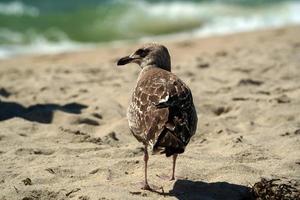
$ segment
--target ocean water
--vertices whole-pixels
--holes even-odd
[[[24,54],[47,53],[55,53],[72,50],[91,48],[99,44],[109,44],[114,42],[139,40],[149,38],[154,40],[160,37],[168,37],[191,36],[200,37],[245,31],[271,27],[278,27],[287,25],[300,24],[300,0],[294,0],[183,0],[179,1],[165,0],[20,0],[16,1],[8,0],[0,0],[0,58],[4,58]]]

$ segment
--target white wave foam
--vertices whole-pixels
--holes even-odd
[[[140,31],[143,37],[142,40],[152,38],[164,38],[169,37],[173,38],[178,37],[189,37],[191,36],[202,37],[248,31],[265,28],[273,28],[287,25],[300,24],[300,2],[294,1],[288,1],[274,4],[270,4],[266,6],[260,6],[250,7],[233,4],[226,4],[214,1],[208,2],[185,2],[181,1],[167,2],[151,3],[144,1],[133,1],[131,8],[120,20],[119,26],[124,32],[135,34],[133,31]],[[145,36],[143,30],[148,28],[152,30],[156,28],[167,28],[172,26],[173,30],[176,30],[176,26],[183,28],[194,28],[194,30],[187,30],[171,34],[161,36]]]
[[[65,52],[76,51],[94,48],[96,46],[93,44],[85,44],[79,43],[66,39],[62,41],[56,42],[51,42],[40,35],[39,37],[35,38],[35,40],[29,44],[23,45],[18,44],[12,45],[1,45],[0,48],[0,59],[10,58],[11,57],[19,55],[28,55],[53,54],[57,54]]]
[[[289,2],[283,2],[278,4],[261,7],[256,7],[254,8],[235,5],[230,4],[230,5],[219,4],[214,2],[210,3],[191,3],[175,2],[168,4],[162,3],[156,6],[149,7],[147,12],[158,15],[163,19],[166,17],[173,17],[177,16],[177,20],[185,19],[185,16],[192,16],[202,22],[199,28],[188,31],[160,36],[150,37],[143,37],[140,41],[162,40],[171,39],[169,40],[182,39],[189,37],[203,37],[228,34],[269,28],[275,28],[290,25],[295,25],[300,24],[300,2],[293,1]],[[176,9],[180,7],[184,9],[178,10]],[[148,7],[144,4],[145,9]]]
[[[13,2],[4,3],[0,3],[0,14],[9,15],[22,15],[37,16],[39,15],[39,11],[38,8],[31,6],[26,5],[21,2],[17,1],[13,1]]]
[[[193,35],[200,36],[205,36],[226,34],[255,30],[265,28],[274,28],[289,25],[293,25],[300,24],[300,2],[290,2],[283,5],[279,5],[271,7],[261,9],[254,12],[245,12],[238,16],[232,15],[234,16],[227,15],[214,17],[210,22],[205,24],[201,27],[191,32]]]
[[[200,7],[201,8],[200,4],[196,4],[191,2],[170,2],[172,3],[163,2],[152,4],[146,2],[140,1],[137,7],[143,11],[143,13],[152,17],[165,17],[163,18],[178,20],[180,15],[180,19],[187,18],[196,18],[201,16],[201,12],[199,12]]]
[[[10,29],[4,28],[0,28],[0,41],[8,41],[12,43],[20,43],[24,37],[22,33],[11,31]]]

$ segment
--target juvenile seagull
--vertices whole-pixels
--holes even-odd
[[[151,190],[147,180],[148,145],[152,148],[153,153],[157,153],[166,154],[166,157],[173,156],[173,164],[171,180],[175,180],[175,168],[177,155],[184,152],[186,146],[189,142],[190,138],[194,135],[197,127],[197,115],[194,105],[191,91],[186,84],[171,72],[171,67],[170,56],[167,48],[162,45],[156,44],[149,44],[137,50],[129,56],[124,57],[119,60],[117,65],[124,65],[130,63],[137,63],[142,69],[139,75],[136,86],[133,93],[127,113],[128,120],[130,129],[132,133],[138,141],[144,143],[145,179],[143,189]]]

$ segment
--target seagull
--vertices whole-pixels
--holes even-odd
[[[148,190],[152,190],[148,183],[147,176],[147,165],[149,157],[148,152],[148,147],[151,148],[153,154],[164,154],[168,157],[173,156],[173,165],[172,169],[171,180],[175,180],[175,168],[177,155],[183,153],[192,136],[195,134],[197,126],[197,114],[194,105],[191,91],[187,85],[179,78],[171,72],[171,65],[170,56],[168,50],[165,46],[155,43],[151,43],[140,48],[133,53],[118,60],[117,65],[125,65],[129,63],[135,63],[139,65],[141,69],[136,85],[133,92],[127,112],[128,121],[131,132],[136,139],[144,145],[144,183],[142,189]]]

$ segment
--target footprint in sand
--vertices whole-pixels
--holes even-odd
[[[101,114],[97,113],[93,113],[92,116],[99,119],[103,119],[103,116]]]
[[[0,141],[1,141],[6,137],[4,135],[0,135]]]
[[[22,200],[27,200],[44,199],[66,199],[66,198],[65,194],[61,191],[58,192],[46,190],[32,190],[27,192],[26,191],[25,197],[22,198]]]
[[[81,196],[77,199],[82,200],[89,200],[91,199],[87,196]]]
[[[250,79],[241,79],[238,84],[238,86],[252,86],[250,85],[255,86],[259,86],[263,84],[264,82],[256,80]]]
[[[93,137],[88,134],[88,133],[78,130],[74,130],[68,129],[62,127],[58,128],[63,132],[71,134],[72,134],[76,137],[72,137],[72,142],[80,142],[78,143],[88,142],[93,143],[98,145],[102,145],[103,143],[103,142],[102,138],[98,137]]]
[[[56,167],[51,168],[53,167],[49,168],[44,169],[51,174],[54,174],[61,177],[68,177],[73,176],[75,172],[74,171],[74,170],[66,168]]]
[[[56,151],[49,149],[42,149],[34,148],[36,149],[30,148],[20,148],[16,150],[15,154],[18,155],[22,156],[25,155],[51,155]]]
[[[215,115],[220,116],[220,115],[228,113],[231,109],[231,107],[227,107],[222,106],[218,107],[212,108],[212,111]]]
[[[99,126],[100,124],[99,122],[93,119],[89,118],[82,117],[78,117],[71,123],[74,124],[85,124],[95,126]]]
[[[211,67],[209,66],[211,65],[207,62],[199,62],[197,65],[198,70],[199,69],[203,69]]]
[[[203,105],[203,110],[208,111],[206,112],[212,113],[216,116],[219,116],[227,113],[231,111],[233,109],[229,106],[218,106],[210,104],[207,104]]]
[[[286,95],[285,94],[281,96],[274,99],[278,102],[276,103],[290,103],[291,99]]]
[[[116,133],[113,131],[109,133],[105,136],[104,135],[103,142],[105,144],[109,144],[107,145],[113,146],[117,145],[119,140],[117,137]]]

